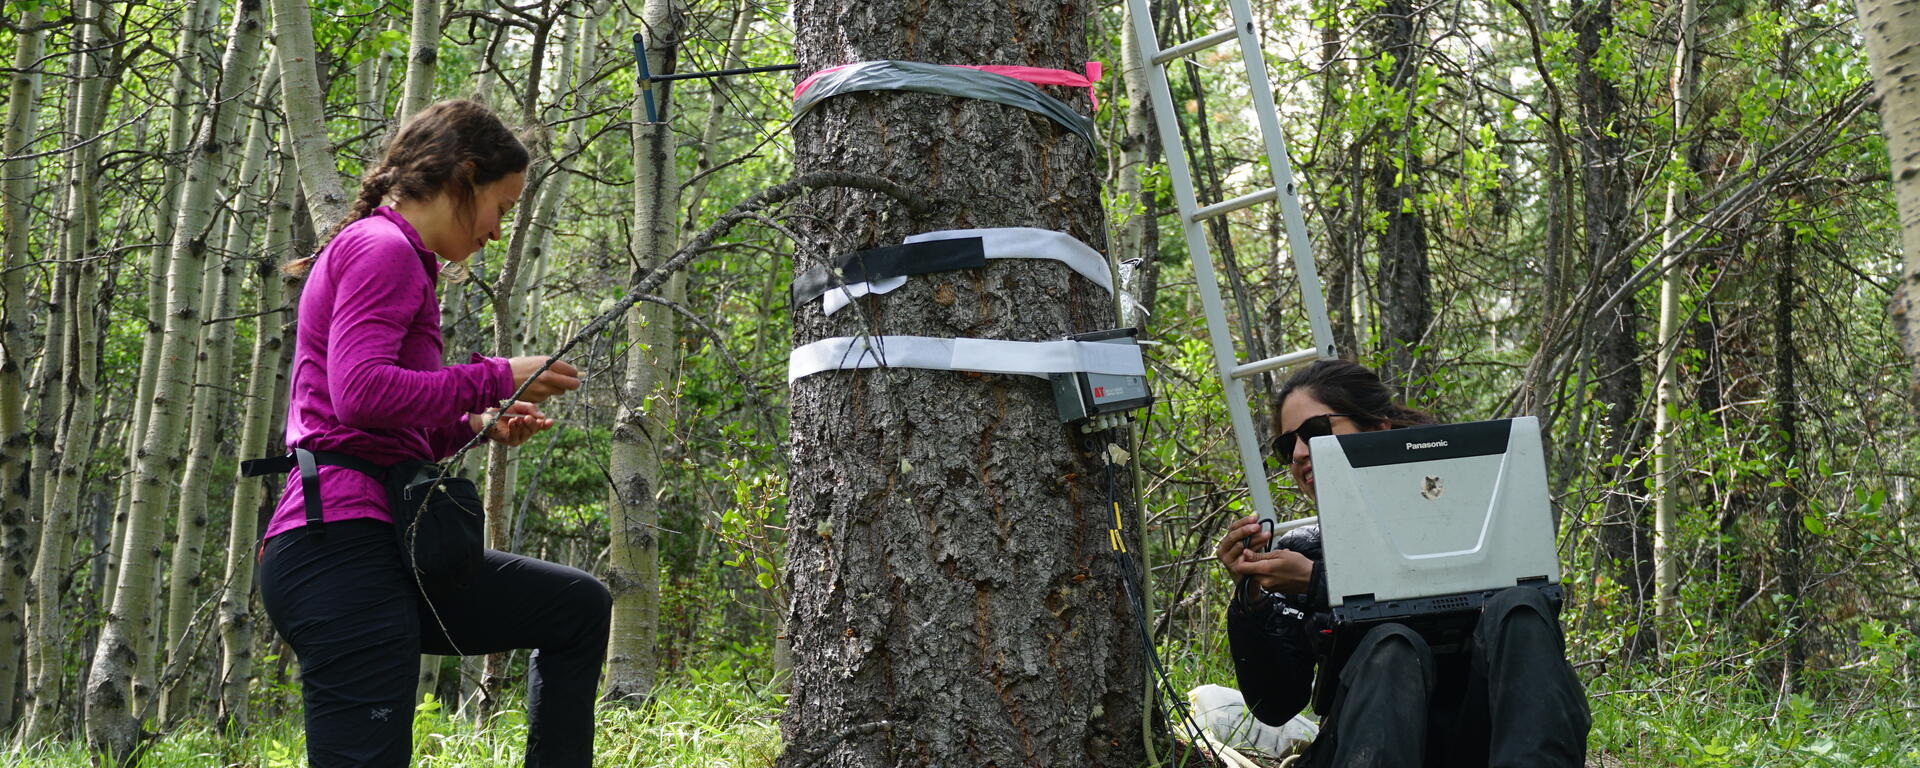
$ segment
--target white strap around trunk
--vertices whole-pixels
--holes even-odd
[[[948,230],[915,234],[904,238],[904,243],[975,237],[981,238],[986,259],[1029,258],[1059,261],[1110,293],[1114,290],[1112,278],[1105,256],[1068,233],[1036,228],[1013,227]],[[828,289],[823,295],[823,312],[830,316],[854,299],[870,294],[886,294],[907,283],[906,275],[874,281],[855,283]]]
[[[798,347],[790,356],[788,382],[823,371],[881,367],[930,369],[1044,376],[1055,373],[1082,372],[1118,375],[1145,375],[1144,362],[1138,345],[1067,341],[1029,342],[963,338],[944,338],[913,336],[831,337]]]

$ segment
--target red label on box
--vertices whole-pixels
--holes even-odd
[[[1094,387],[1094,397],[1104,397],[1104,387]]]

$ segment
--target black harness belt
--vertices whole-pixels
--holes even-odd
[[[791,287],[793,303],[797,306],[820,296],[835,286],[880,280],[887,278],[982,267],[987,263],[982,237],[971,237],[925,241],[888,246],[852,252],[841,258],[836,265],[814,267],[794,280]]]
[[[254,477],[286,473],[297,470],[300,477],[307,524],[317,531],[323,520],[317,467],[322,465],[345,467],[383,481],[388,468],[349,454],[295,448],[289,455],[242,461],[240,466],[242,477]]]

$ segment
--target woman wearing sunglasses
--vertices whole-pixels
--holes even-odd
[[[1582,688],[1565,658],[1563,638],[1552,607],[1533,589],[1508,589],[1487,601],[1466,650],[1436,655],[1419,635],[1401,624],[1387,623],[1368,630],[1342,664],[1320,654],[1330,644],[1325,575],[1317,526],[1283,533],[1270,550],[1257,518],[1249,516],[1233,522],[1215,550],[1236,584],[1228,615],[1229,641],[1242,694],[1257,718],[1272,725],[1283,724],[1305,707],[1315,686],[1332,686],[1318,737],[1305,756],[1306,766],[1582,766],[1590,719]],[[1322,360],[1296,373],[1282,387],[1276,421],[1275,455],[1284,458],[1302,496],[1316,498],[1310,443],[1313,437],[1434,424],[1433,416],[1394,402],[1391,390],[1369,369],[1345,360]]]

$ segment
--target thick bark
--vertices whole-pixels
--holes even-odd
[[[235,143],[233,136],[241,110],[238,98],[251,83],[258,62],[263,34],[258,0],[240,0],[236,7],[217,87],[202,112],[185,178],[180,189],[179,215],[171,248],[165,333],[157,363],[164,366],[156,383],[150,422],[136,460],[133,502],[129,512],[116,593],[96,649],[85,692],[88,744],[119,762],[128,759],[140,736],[142,714],[134,708],[145,696],[128,685],[133,666],[152,649],[141,647],[150,629],[159,535],[171,483],[178,475],[183,404],[191,389],[191,354],[198,331],[201,272],[207,249],[205,230],[218,184],[216,175]]]
[[[1673,417],[1680,406],[1679,373],[1677,363],[1682,320],[1679,303],[1682,279],[1677,248],[1680,211],[1687,205],[1686,178],[1669,179],[1664,217],[1663,256],[1658,326],[1659,344],[1657,355],[1658,384],[1652,450],[1654,465],[1654,562],[1656,594],[1656,616],[1663,620],[1672,617],[1677,607],[1679,569],[1674,548],[1677,521],[1675,497],[1678,485],[1673,473],[1674,460]],[[1670,160],[1675,166],[1685,163],[1691,144],[1684,135],[1693,99],[1695,20],[1698,12],[1694,0],[1682,0],[1677,40],[1669,86],[1673,101],[1673,148]]]
[[[1637,419],[1643,390],[1637,335],[1640,321],[1637,301],[1630,292],[1589,327],[1592,377],[1596,383],[1596,398],[1605,406],[1606,453],[1620,458],[1603,467],[1606,519],[1601,531],[1604,562],[1597,564],[1627,587],[1636,614],[1644,607],[1652,587],[1651,544],[1646,518],[1647,506],[1635,491],[1645,438]],[[1604,39],[1614,35],[1612,0],[1576,0],[1573,6],[1580,115],[1579,142],[1582,165],[1587,276],[1604,287],[1593,294],[1602,302],[1629,281],[1633,265],[1623,252],[1631,181],[1626,171],[1625,148],[1614,123],[1623,113],[1617,84],[1596,69]],[[1635,633],[1635,654],[1651,649],[1652,632]]]
[[[345,215],[352,201],[342,186],[326,131],[324,96],[317,71],[312,30],[312,13],[307,0],[271,0],[273,33],[280,66],[286,130],[290,131],[309,217],[315,231],[325,233]]]
[[[782,766],[1003,765],[1140,765],[1141,641],[1109,546],[1101,467],[1076,430],[1058,424],[1047,382],[1030,377],[900,369],[873,369],[813,375],[793,382],[788,560],[795,678],[783,722]],[[1082,140],[1051,122],[1001,104],[920,93],[880,92],[833,97],[812,109],[795,127],[796,171],[842,170],[879,175],[918,191],[934,203],[924,212],[909,212],[879,194],[846,190],[816,192],[801,204],[796,270],[806,270],[852,250],[897,243],[908,234],[959,227],[1028,226],[1063,231],[1103,249],[1105,225],[1092,156]],[[1073,68],[1086,59],[1089,5],[1073,2],[947,0],[919,6],[812,0],[795,6],[797,52],[804,72],[866,58]],[[816,303],[795,310],[795,345],[865,332],[1035,341],[1111,326],[1112,298],[1058,263],[998,259],[982,269],[917,276],[898,289],[826,318]],[[1060,92],[1076,109],[1088,109],[1082,93]]]
[[[1409,398],[1418,393],[1417,383],[1427,374],[1427,357],[1418,353],[1434,320],[1429,293],[1428,238],[1418,199],[1423,160],[1416,125],[1417,84],[1425,42],[1414,39],[1418,19],[1412,0],[1386,0],[1368,23],[1377,54],[1393,57],[1384,85],[1406,105],[1404,111],[1384,118],[1374,127],[1379,139],[1372,174],[1375,214],[1386,222],[1378,236],[1379,262],[1377,282],[1380,290],[1381,343],[1389,355],[1389,369]]]
[[[171,681],[161,680],[160,722],[171,726],[184,714],[188,663],[198,644],[190,634],[189,622],[201,605],[202,553],[210,517],[207,494],[213,473],[214,451],[218,436],[230,428],[223,417],[230,409],[219,407],[220,395],[230,384],[233,337],[231,320],[204,326],[201,336],[190,417],[188,458],[181,480],[172,563],[170,567],[164,635]],[[207,260],[201,294],[212,297],[205,310],[211,318],[233,315],[235,281],[246,262],[241,255],[249,251],[257,217],[256,181],[265,162],[272,91],[277,79],[269,67],[261,98],[255,103],[244,154],[235,184],[234,208],[222,247],[215,258]],[[203,635],[210,627],[203,623],[192,635]],[[247,459],[261,454],[256,451],[240,454]]]
[[[4,258],[0,270],[0,540],[0,585],[0,694],[0,729],[10,725],[18,714],[11,694],[19,669],[21,603],[28,582],[27,564],[33,560],[37,544],[30,520],[25,479],[28,454],[22,367],[29,353],[26,329],[30,321],[25,270],[16,268],[28,260],[31,201],[36,192],[32,160],[0,162],[0,231],[4,231]],[[8,104],[4,134],[0,134],[0,156],[24,155],[34,131],[38,109],[32,98],[40,79],[30,68],[40,58],[42,32],[32,29],[16,34],[13,70],[8,76]]]
[[[608,585],[615,601],[604,696],[608,701],[638,701],[650,695],[655,681],[655,637],[658,623],[659,591],[657,522],[661,463],[659,450],[672,421],[663,417],[668,408],[666,386],[676,365],[675,316],[670,309],[646,302],[627,311],[628,351],[609,463],[612,480]],[[667,122],[647,123],[643,106],[636,100],[632,138],[636,172],[632,245],[640,279],[675,251],[679,189],[675,164],[675,137]],[[684,24],[684,9],[677,0],[648,0],[643,10],[641,27],[648,43],[649,67],[656,73],[670,73]],[[684,293],[684,278],[676,273],[663,292],[672,301]],[[656,87],[654,97],[663,114],[669,107],[668,92]]]
[[[1889,154],[1895,199],[1901,224],[1904,257],[1902,279],[1889,307],[1898,336],[1913,365],[1910,385],[1916,398],[1920,398],[1920,44],[1920,18],[1908,0],[1855,0]]]
[[[1775,293],[1775,365],[1774,398],[1776,429],[1780,439],[1783,465],[1801,468],[1800,479],[1789,479],[1780,486],[1776,522],[1775,563],[1789,631],[1781,671],[1781,690],[1789,693],[1800,689],[1800,671],[1806,664],[1808,624],[1802,598],[1805,579],[1801,532],[1805,511],[1800,484],[1812,476],[1802,451],[1799,425],[1798,356],[1794,340],[1795,326],[1794,312],[1796,280],[1795,270],[1796,244],[1791,229],[1783,224],[1775,224],[1771,233],[1778,259],[1773,278]]]

